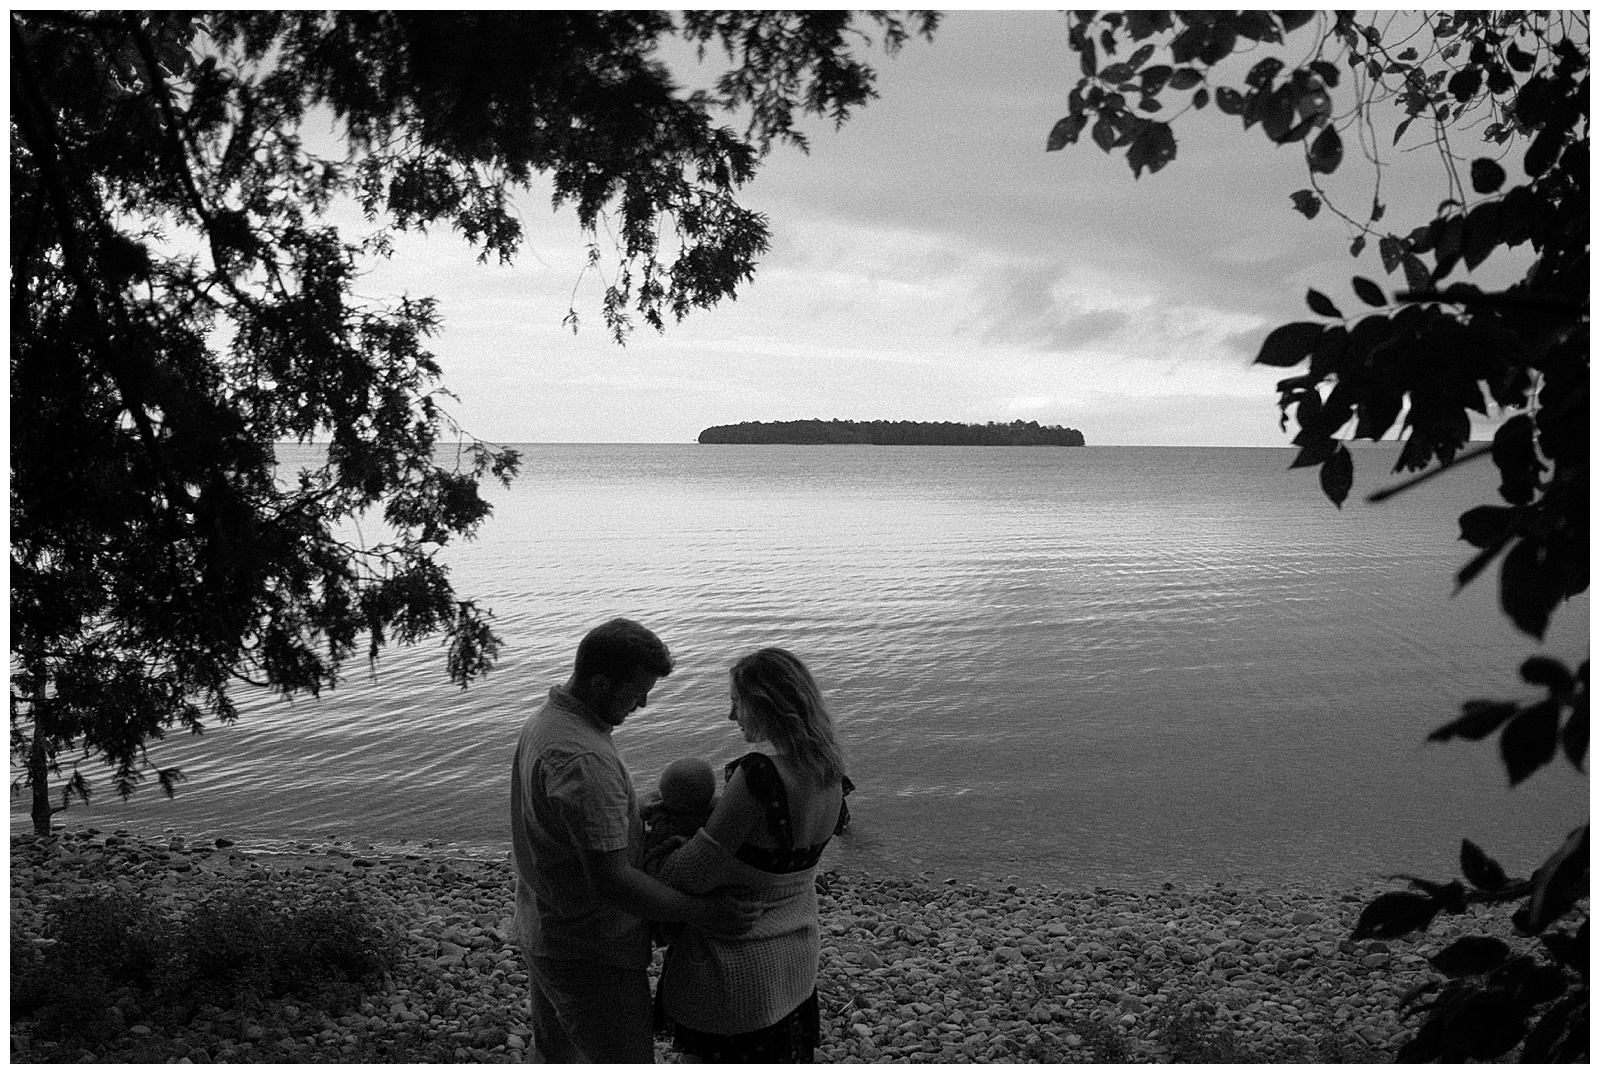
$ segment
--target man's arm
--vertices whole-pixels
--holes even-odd
[[[743,909],[727,896],[698,897],[683,893],[656,879],[629,864],[627,849],[604,852],[588,851],[583,853],[583,862],[592,888],[603,899],[643,920],[663,922],[689,922],[720,934],[737,935],[749,930],[758,915],[756,911]]]

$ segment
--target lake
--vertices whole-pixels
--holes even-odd
[[[642,620],[672,648],[678,667],[615,735],[641,790],[676,756],[729,760],[745,749],[727,715],[726,667],[741,653],[772,643],[792,649],[812,667],[835,714],[855,783],[853,831],[829,852],[844,867],[1089,884],[1238,878],[1344,883],[1393,872],[1450,873],[1463,835],[1522,873],[1588,812],[1588,781],[1564,762],[1509,790],[1493,743],[1424,743],[1467,697],[1534,697],[1515,677],[1520,660],[1539,650],[1574,661],[1588,652],[1588,596],[1562,609],[1545,645],[1518,635],[1495,610],[1496,572],[1453,598],[1453,572],[1469,557],[1453,518],[1494,495],[1492,466],[1476,462],[1378,506],[1360,496],[1391,481],[1393,445],[1356,448],[1356,491],[1341,511],[1322,498],[1314,471],[1287,471],[1293,449],[705,446],[699,445],[525,445],[524,472],[511,490],[491,489],[495,512],[476,541],[445,551],[458,591],[492,608],[505,646],[494,672],[465,691],[450,686],[438,645],[385,651],[373,674],[358,660],[335,690],[297,702],[242,694],[239,723],[165,743],[152,752],[189,775],[172,802],[146,786],[124,805],[107,792],[62,816],[69,823],[274,841],[338,836],[454,842],[487,853],[505,852],[509,757],[522,720],[566,674],[583,631],[616,614]],[[26,827],[26,799],[16,798],[12,828]],[[285,448],[286,466],[310,455]]]

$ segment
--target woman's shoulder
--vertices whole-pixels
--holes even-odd
[[[731,779],[737,771],[744,771],[746,780],[761,779],[775,773],[777,768],[773,758],[759,751],[751,751],[727,763],[724,768],[725,780]]]

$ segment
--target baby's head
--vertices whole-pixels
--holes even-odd
[[[714,774],[709,764],[700,758],[684,758],[671,762],[663,771],[659,782],[662,804],[672,812],[690,812],[708,807],[715,796],[716,791]]]

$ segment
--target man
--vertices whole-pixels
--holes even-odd
[[[635,710],[644,708],[655,682],[672,671],[671,655],[657,636],[639,624],[619,617],[594,628],[579,643],[573,673],[524,724],[513,763],[511,806],[513,858],[516,876],[516,930],[530,978],[533,1060],[544,1062],[653,1062],[652,1002],[646,972],[651,956],[649,921],[692,922],[723,934],[747,931],[753,917],[726,897],[698,898],[677,891],[642,872],[643,827],[629,774],[610,735]]]

